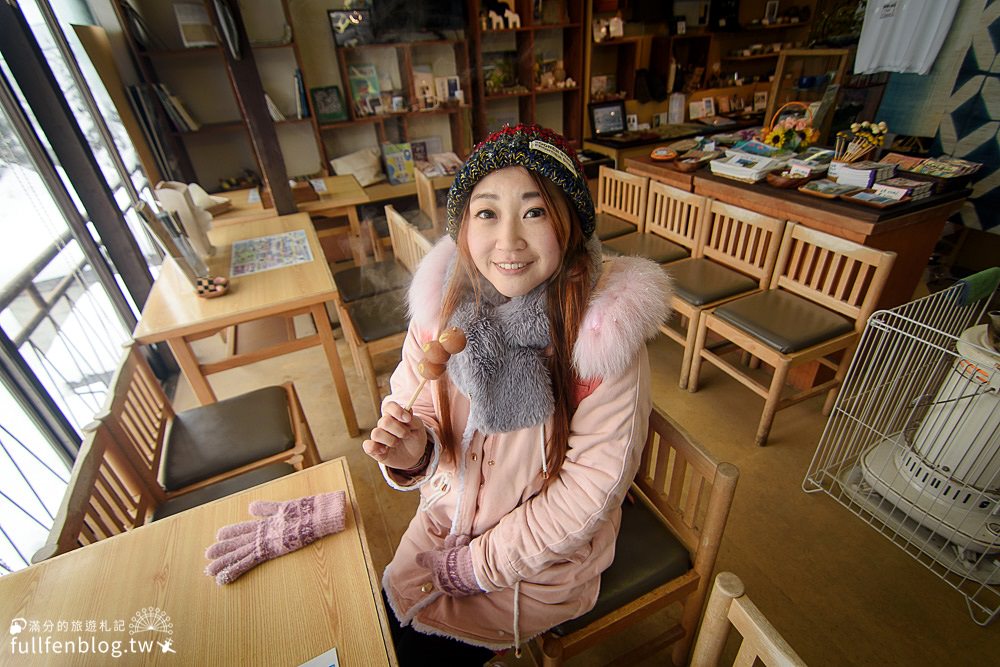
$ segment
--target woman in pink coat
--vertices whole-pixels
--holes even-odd
[[[662,268],[644,259],[620,257],[603,261],[595,229],[595,213],[581,165],[563,137],[533,125],[497,131],[475,149],[455,180],[448,197],[449,236],[438,243],[417,269],[409,294],[411,323],[380,420],[363,446],[395,489],[420,492],[420,505],[383,577],[384,594],[395,616],[394,639],[401,664],[482,664],[494,651],[513,647],[554,626],[591,610],[597,599],[601,574],[613,561],[623,497],[637,469],[651,408],[646,342],[668,313],[669,285]],[[422,392],[410,412],[403,408],[421,380],[416,370],[426,344],[454,325],[465,331],[468,347],[448,360],[446,374]]]

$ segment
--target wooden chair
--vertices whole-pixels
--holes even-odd
[[[735,628],[743,638],[733,665],[748,666],[761,663],[768,667],[807,667],[805,663],[755,605],[746,595],[743,583],[738,576],[729,572],[722,572],[716,577],[693,650],[691,667],[719,667],[731,626]]]
[[[90,423],[83,428],[84,439],[46,543],[31,558],[36,563],[139,527],[143,525],[295,472],[295,468],[286,462],[274,462],[212,482],[199,483],[188,488],[169,492],[160,485],[153,460],[158,459],[162,437],[153,435],[153,422],[133,412],[131,424],[143,424],[150,429],[143,438],[123,441],[116,420],[105,418]],[[145,410],[160,403],[160,393],[142,380],[131,386],[133,405],[143,405]],[[143,446],[143,452],[123,450],[123,444],[127,447]],[[141,456],[150,456],[145,465]]]
[[[680,622],[621,660],[623,665],[636,662],[628,657],[647,656],[651,650],[671,644],[674,664],[684,664],[700,617],[740,472],[734,465],[718,462],[688,436],[684,430],[656,407],[650,415],[649,433],[632,490],[640,500],[624,503],[614,563],[602,574],[600,594],[593,610],[538,637],[545,667],[556,665],[668,605],[681,603]]]
[[[820,393],[828,393],[823,413],[828,414],[866,321],[879,299],[896,254],[880,251],[790,222],[784,233],[770,289],[727,302],[701,315],[693,352],[689,389],[697,391],[701,360],[708,360],[765,399],[765,405],[755,438],[758,446],[766,443],[776,411]],[[747,368],[731,363],[704,344],[710,331],[775,369],[768,384],[754,378],[754,364]],[[833,371],[833,378],[798,378],[798,382],[809,386],[786,397],[782,396],[790,368],[812,362]],[[840,361],[829,357],[840,352]]]
[[[376,419],[381,413],[381,392],[373,361],[374,355],[401,350],[408,324],[406,301],[407,287],[383,291],[348,303],[337,302],[338,315],[354,360],[366,382]],[[407,277],[406,285],[420,260],[430,247],[429,242],[424,242],[418,230],[389,204],[385,208],[394,257]]]
[[[669,272],[674,282],[674,294],[671,304],[677,315],[678,329],[670,322],[663,323],[659,330],[684,347],[679,383],[680,389],[685,389],[688,385],[698,326],[702,312],[734,298],[767,288],[772,276],[785,223],[777,219],[717,201],[704,199],[705,219],[699,230],[700,234],[694,257],[670,264]],[[687,197],[688,218],[692,217],[699,198],[679,190],[672,197],[679,200],[675,207],[682,205]]]
[[[631,233],[642,232],[643,228],[649,179],[607,167],[602,165],[599,170],[598,185],[598,197],[595,203],[597,216],[595,233],[602,242]]]
[[[96,421],[83,428],[84,439],[73,467],[62,503],[56,515],[46,544],[33,555],[32,562],[36,563],[54,556],[113,536],[145,524],[155,507],[162,502],[162,489],[159,493],[143,481],[116,446],[109,432]]]
[[[292,382],[264,388],[180,412],[175,412],[137,344],[129,343],[124,358],[110,386],[107,407],[95,420],[106,425],[111,437],[140,476],[161,487],[167,500],[204,489],[221,482],[239,478],[247,483],[247,488],[273,477],[241,477],[246,473],[267,469],[278,476],[290,466],[297,471],[321,461]],[[277,463],[288,464],[283,467],[271,467]]]
[[[601,166],[602,174],[598,185],[604,188],[599,194],[602,209],[609,212],[600,214],[598,224],[598,234],[602,241],[605,254],[641,256],[661,264],[670,263],[689,257],[697,242],[704,205],[704,199],[648,179]],[[609,213],[631,222],[638,215],[635,231],[616,236],[607,240],[600,236],[600,226],[606,224]],[[640,205],[635,201],[640,196],[647,200]],[[692,200],[700,200],[700,206],[693,204]]]
[[[415,176],[418,204],[421,215],[420,221],[411,220],[421,231],[432,230],[432,236],[436,238],[443,234],[447,215],[437,206],[437,195],[432,180],[425,175],[420,169],[415,169]]]

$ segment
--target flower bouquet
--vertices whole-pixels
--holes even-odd
[[[834,160],[838,162],[849,163],[868,159],[875,150],[884,144],[887,126],[884,121],[876,123],[867,121],[851,124],[849,132],[838,132],[836,138]]]
[[[763,130],[762,139],[765,143],[778,148],[797,152],[802,150],[818,140],[820,132],[811,125],[811,115],[807,106],[800,102],[789,102],[778,109],[772,118],[770,125]],[[794,106],[801,107],[805,112],[805,116],[788,115],[781,117],[781,112],[788,108]]]

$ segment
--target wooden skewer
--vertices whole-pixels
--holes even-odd
[[[443,332],[436,341],[431,341],[423,346],[425,357],[418,365],[417,369],[421,379],[404,409],[410,411],[428,380],[436,380],[445,372],[448,359],[453,355],[464,350],[467,341],[464,332],[456,327],[451,327]]]

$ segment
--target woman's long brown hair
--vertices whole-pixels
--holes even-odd
[[[574,412],[573,391],[577,378],[572,365],[572,354],[583,317],[591,292],[591,263],[576,213],[568,204],[564,193],[547,179],[529,170],[529,174],[538,186],[562,250],[561,266],[548,283],[547,300],[552,352],[546,359],[552,385],[554,404],[553,424],[546,447],[546,465],[550,481],[558,474],[567,451],[571,420]],[[469,250],[467,238],[469,209],[467,203],[459,229],[457,242],[458,254],[456,268],[446,287],[442,305],[440,327],[444,330],[464,295],[471,290],[478,305],[480,298],[476,269]],[[446,382],[438,382],[436,388],[441,414],[441,428],[447,454],[454,458],[459,446],[452,428]]]

